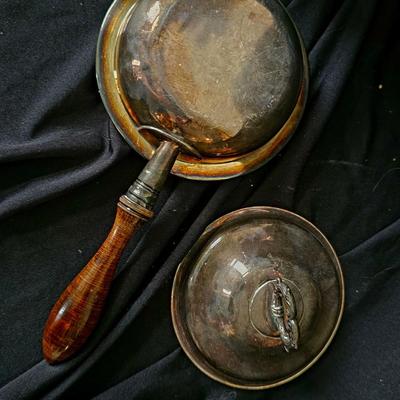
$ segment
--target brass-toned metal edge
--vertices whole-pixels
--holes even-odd
[[[202,158],[202,156],[197,149],[188,143],[181,137],[177,135],[162,129],[152,126],[144,125],[142,125],[136,128],[139,132],[143,130],[148,131],[153,131],[158,133],[161,137],[166,138],[173,142],[174,142],[186,151],[197,158]]]
[[[205,368],[191,353],[190,349],[186,343],[184,335],[189,335],[181,328],[183,325],[179,315],[179,297],[177,294],[178,284],[182,277],[184,261],[184,259],[178,266],[173,283],[171,298],[171,312],[173,325],[178,341],[188,358],[192,361],[194,365],[210,378],[228,386],[239,389],[252,390],[262,390],[277,387],[289,382],[297,378],[311,368],[321,357],[332,342],[336,334],[343,316],[345,301],[345,283],[340,261],[334,249],[326,237],[316,226],[306,219],[297,214],[284,209],[274,207],[262,206],[256,206],[237,210],[227,214],[219,218],[207,226],[205,230],[196,243],[205,236],[209,237],[211,234],[223,224],[236,218],[242,214],[252,211],[279,212],[290,216],[294,219],[301,222],[302,225],[307,227],[324,248],[328,250],[335,265],[338,277],[340,293],[339,308],[336,323],[326,343],[317,355],[304,367],[286,378],[266,384],[239,384],[228,380],[229,375],[220,372],[214,367],[209,364],[210,368]],[[214,373],[210,372],[210,369],[218,372]]]
[[[117,49],[121,28],[126,20],[126,15],[133,10],[138,0],[115,0],[107,13],[101,28],[97,47],[96,66],[96,73],[100,94],[106,109],[117,129],[131,147],[147,159],[151,159],[155,149],[138,131],[136,126],[125,107],[121,98],[117,82],[118,72],[115,66],[116,62],[115,50]],[[204,158],[200,160],[181,154],[172,168],[172,174],[194,180],[219,180],[231,178],[246,174],[262,166],[277,154],[290,139],[298,125],[303,114],[308,93],[309,77],[309,70],[306,52],[302,39],[290,16],[286,13],[293,25],[300,45],[303,62],[303,79],[297,102],[289,118],[279,132],[269,141],[259,148],[244,155],[218,158]]]
[[[118,108],[119,97],[118,86],[115,81],[115,77],[117,72],[113,67],[115,62],[114,58],[115,54],[110,53],[110,49],[115,48],[117,45],[119,34],[121,27],[120,21],[130,8],[134,7],[138,0],[114,0],[107,12],[101,26],[96,49],[96,77],[100,95],[107,112],[117,130],[129,145],[145,158],[150,159],[153,155],[156,149],[141,136],[134,126],[132,122],[117,117],[115,111],[116,105]],[[135,128],[135,135],[130,136],[126,134],[131,128]]]
[[[154,213],[154,212],[143,207],[138,204],[131,201],[129,199],[126,195],[124,195],[120,197],[118,205],[120,207],[130,214],[136,216],[141,219],[146,221],[147,220],[153,217]]]

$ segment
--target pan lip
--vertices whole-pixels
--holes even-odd
[[[302,74],[297,101],[290,116],[282,127],[268,142],[256,149],[242,155],[234,156],[197,159],[186,155],[180,155],[172,168],[172,174],[192,180],[209,181],[229,179],[249,173],[261,167],[277,155],[288,142],[293,135],[303,115],[308,95],[309,81],[309,67],[305,47],[299,31],[285,8],[279,0],[274,0],[282,9],[292,26],[298,41],[302,60]],[[117,48],[120,31],[124,25],[126,17],[133,9],[140,0],[114,0],[105,17],[102,24],[97,44],[96,59],[96,77],[100,95],[108,114],[117,130],[125,140],[134,150],[147,159],[151,158],[156,148],[142,135],[138,132],[137,127],[126,109],[119,93],[119,86],[117,80],[116,58],[113,49]]]
[[[217,219],[207,226],[192,248],[179,264],[177,268],[173,282],[170,305],[173,326],[177,339],[185,354],[197,368],[210,378],[225,385],[238,389],[250,390],[251,391],[268,389],[280,386],[289,382],[297,378],[310,369],[322,356],[326,351],[332,342],[338,330],[343,317],[345,302],[345,282],[342,267],[339,259],[333,247],[327,238],[313,223],[301,216],[293,212],[281,208],[266,206],[254,206],[239,209],[224,215]],[[201,354],[187,330],[184,329],[185,324],[179,311],[183,297],[181,292],[181,286],[184,282],[185,274],[189,268],[185,260],[190,257],[191,250],[197,245],[202,247],[212,235],[225,223],[232,223],[243,216],[244,214],[255,213],[265,213],[265,216],[272,215],[272,217],[278,215],[283,216],[293,223],[297,222],[300,227],[307,229],[321,244],[329,254],[337,274],[339,289],[338,311],[335,323],[332,327],[331,332],[326,342],[319,352],[300,369],[285,377],[271,382],[260,382],[254,383],[227,374],[211,365]]]

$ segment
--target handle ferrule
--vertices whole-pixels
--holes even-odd
[[[150,210],[152,210],[160,192],[174,163],[179,150],[178,145],[172,142],[162,142],[139,176],[134,183],[128,190],[124,198],[128,199],[130,203],[135,203],[144,208]]]

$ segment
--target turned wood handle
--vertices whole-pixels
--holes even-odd
[[[118,206],[114,224],[108,236],[97,252],[83,269],[74,279],[65,290],[52,309],[45,326],[42,344],[45,359],[52,364],[62,361],[72,356],[80,349],[95,327],[101,314],[118,261],[129,239],[138,228],[142,220],[138,215],[132,213],[121,202]]]
[[[44,357],[51,364],[61,362],[74,355],[83,345],[94,329],[101,315],[114,273],[122,252],[134,231],[138,229],[141,221],[145,221],[152,217],[154,204],[179,151],[178,145],[172,142],[163,141],[160,145],[139,176],[125,195],[121,196],[114,224],[108,236],[100,248],[81,272],[77,275],[58,300],[51,311],[44,330],[42,345]]]

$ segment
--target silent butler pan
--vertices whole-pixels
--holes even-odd
[[[98,251],[66,289],[52,309],[44,330],[43,341],[43,352],[47,362],[56,363],[68,359],[82,347],[99,320],[119,258],[128,240],[141,224],[153,216],[153,206],[169,172],[181,177],[196,180],[218,180],[232,178],[252,171],[266,163],[283,147],[295,130],[303,113],[308,87],[308,73],[307,58],[298,31],[282,5],[274,0],[116,0],[105,17],[98,42],[96,67],[98,84],[105,107],[119,132],[134,149],[149,161],[137,180],[120,199],[114,224],[107,238]],[[286,287],[283,279],[275,284],[284,292]]]

